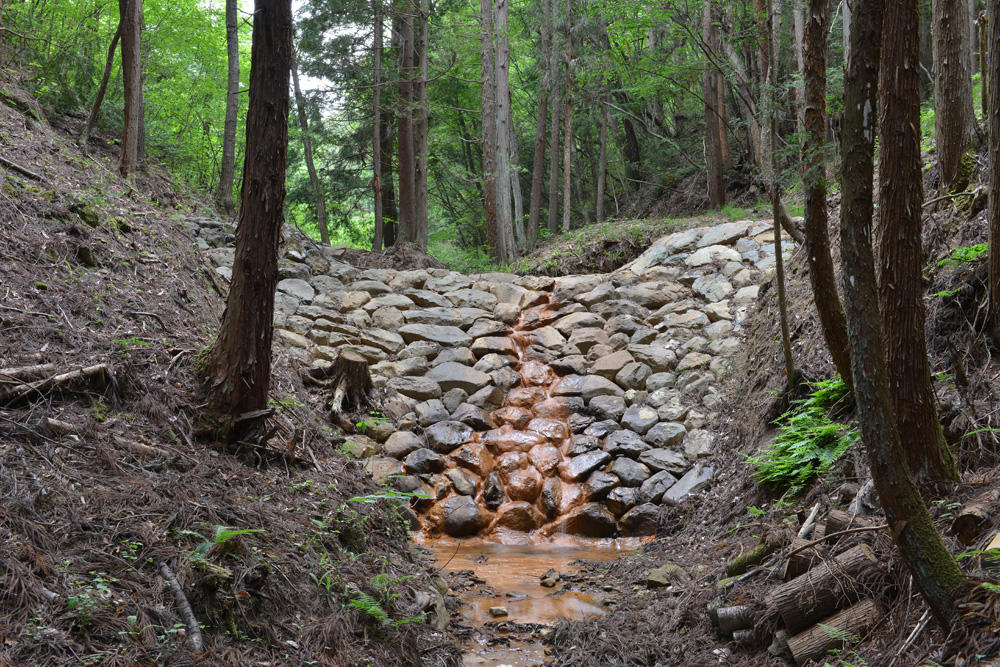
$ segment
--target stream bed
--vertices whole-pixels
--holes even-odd
[[[595,539],[561,536],[539,541],[511,535],[508,541],[473,539],[417,538],[417,542],[433,554],[437,566],[445,572],[471,574],[468,579],[476,584],[459,592],[461,623],[473,628],[466,645],[464,664],[491,667],[505,665],[536,665],[545,663],[544,647],[539,634],[522,629],[522,625],[541,625],[553,627],[562,619],[579,620],[604,615],[610,592],[574,581],[576,560],[611,561],[638,549],[646,540],[639,538]],[[551,587],[542,586],[542,578],[552,570],[560,575]],[[488,622],[502,634],[480,631]],[[499,615],[499,608],[503,608],[507,613]],[[505,626],[512,629],[506,633],[502,632]]]

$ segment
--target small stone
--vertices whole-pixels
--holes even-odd
[[[620,516],[639,503],[639,489],[634,487],[618,486],[609,492],[604,503],[608,509],[616,516]]]
[[[481,408],[472,405],[466,402],[459,405],[457,409],[451,415],[452,420],[463,423],[478,431],[482,431],[491,429],[495,426],[489,414]]]
[[[461,495],[474,496],[477,490],[478,482],[471,474],[458,468],[454,468],[446,473],[446,477],[451,481],[455,491]]]
[[[659,471],[644,481],[640,486],[640,501],[644,503],[659,503],[663,495],[678,479],[666,471]]]
[[[504,617],[508,616],[508,611],[506,607],[500,606],[490,606],[489,609],[489,613],[492,617],[497,618]]]
[[[584,485],[585,498],[589,501],[598,501],[605,497],[609,491],[619,485],[619,480],[615,475],[598,470],[594,470],[590,475]]]
[[[662,503],[668,505],[677,505],[684,501],[689,495],[699,490],[703,487],[711,480],[714,475],[714,468],[711,466],[698,464],[688,472],[663,495]]]
[[[444,502],[442,527],[447,534],[453,537],[462,537],[474,535],[486,525],[487,518],[472,497],[460,495],[449,498]]]
[[[414,474],[425,474],[444,471],[445,467],[445,461],[439,454],[428,448],[420,448],[407,455],[404,461],[407,471]]]
[[[617,396],[596,396],[589,401],[588,406],[595,416],[600,419],[606,419],[619,421],[626,412],[625,398]]]
[[[621,419],[621,423],[623,427],[630,429],[641,435],[650,430],[659,420],[656,410],[647,406],[637,406],[633,405],[628,408]]]
[[[659,422],[645,434],[646,441],[659,448],[672,447],[679,445],[682,443],[687,432],[683,424],[676,422]]]
[[[690,581],[691,577],[683,567],[671,563],[667,563],[653,570],[648,573],[646,583],[648,588],[656,588],[665,587],[677,583],[681,583]]]
[[[383,452],[388,456],[399,459],[403,458],[412,452],[424,446],[420,439],[414,433],[407,431],[398,431],[390,435],[382,447]]]
[[[651,475],[648,467],[629,458],[625,457],[620,457],[614,461],[609,470],[610,473],[618,477],[623,486],[634,487],[640,486]]]
[[[485,373],[453,361],[449,361],[435,366],[428,373],[426,377],[437,382],[443,391],[447,391],[453,388],[461,388],[469,394],[473,394],[490,384],[490,377]]]
[[[597,468],[601,467],[609,461],[611,457],[608,453],[601,451],[594,451],[573,457],[560,463],[559,467],[562,477],[568,481],[576,481],[584,477]]]
[[[468,442],[474,430],[467,425],[456,421],[444,421],[432,425],[425,430],[425,436],[429,445],[437,452],[444,453],[449,453],[459,446]]]
[[[438,398],[442,395],[441,386],[436,382],[427,378],[404,376],[391,378],[387,384],[387,388],[392,389],[403,395],[420,401],[434,398]]]
[[[633,356],[625,350],[621,350],[597,359],[591,367],[591,373],[610,379],[614,379],[619,372],[629,364],[634,362]]]
[[[650,448],[648,444],[635,432],[627,429],[622,429],[609,434],[606,438],[604,444],[604,450],[613,456],[627,456],[631,458],[638,458],[640,454]]]
[[[687,467],[687,461],[684,456],[672,450],[661,448],[654,448],[646,451],[639,455],[639,460],[651,468],[658,471],[663,470],[677,474],[682,473]]]
[[[449,420],[449,414],[442,402],[438,399],[433,399],[421,402],[414,406],[414,410],[418,424],[422,427],[427,427],[434,423]]]
[[[688,433],[683,441],[685,454],[689,459],[694,460],[708,456],[714,451],[715,439],[712,433],[708,431],[700,429],[695,429]]]
[[[454,387],[443,394],[442,401],[444,408],[450,413],[455,411],[461,404],[467,400],[468,396],[467,392],[460,388]]]

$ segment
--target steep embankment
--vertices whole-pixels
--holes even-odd
[[[199,352],[212,341],[223,306],[224,283],[205,261],[191,231],[209,223],[222,230],[205,203],[177,189],[151,165],[132,183],[114,175],[112,154],[103,150],[84,156],[67,135],[19,111],[0,106],[0,217],[4,236],[0,269],[0,564],[0,662],[13,665],[142,664],[379,664],[457,664],[458,652],[445,627],[444,582],[413,553],[407,539],[408,520],[348,455],[342,440],[330,435],[320,397],[310,397],[285,347],[277,346],[273,388],[273,433],[268,446],[225,451],[194,436],[203,400],[194,369]],[[29,101],[22,91],[7,85],[8,92]],[[427,623],[409,621],[426,611]],[[165,582],[176,575],[179,591]]]

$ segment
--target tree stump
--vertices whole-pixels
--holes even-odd
[[[792,540],[789,551],[794,553],[786,560],[783,577],[787,581],[803,574],[821,561],[823,556],[827,554],[828,548],[823,543],[795,552],[798,549],[811,542],[821,538],[825,535],[825,525],[817,524],[813,530],[813,535],[809,538],[796,537]]]
[[[864,583],[880,571],[880,567],[869,546],[860,544],[798,577],[773,589],[766,599],[767,604],[777,608],[789,632],[799,632],[816,621],[832,614],[838,609],[860,598]]]
[[[350,349],[341,351],[336,359],[326,372],[330,386],[335,387],[331,404],[331,413],[336,416],[340,415],[346,410],[355,409],[368,402],[368,395],[373,386],[367,362],[361,355]]]
[[[833,649],[841,649],[854,643],[848,640],[864,633],[871,627],[876,619],[876,606],[872,600],[865,599],[810,628],[788,639],[788,646],[797,665],[802,665],[811,660],[818,660],[825,656]]]
[[[1000,492],[994,489],[990,489],[978,495],[965,504],[954,518],[951,528],[951,532],[957,535],[964,545],[972,545],[990,524],[992,519],[1000,510]]]

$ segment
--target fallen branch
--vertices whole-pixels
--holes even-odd
[[[888,528],[888,524],[878,524],[880,525],[857,527],[831,533],[802,545],[790,551],[786,558],[790,558],[796,554],[806,549],[817,545],[832,538],[838,537],[849,534],[872,531],[882,530]]]
[[[51,363],[40,364],[27,366],[7,368],[0,369],[0,382],[11,381],[22,382],[35,380],[46,377],[55,371],[55,365]]]
[[[976,190],[949,194],[934,198],[923,203],[924,208],[943,200],[950,199],[977,194],[979,189]]]
[[[0,163],[10,169],[18,172],[27,177],[37,181],[41,181],[44,180],[42,176],[6,158],[0,157]]]
[[[163,330],[166,331],[169,329],[161,317],[161,316],[156,313],[139,311],[127,311],[126,315],[138,317],[150,317],[156,320]]]
[[[24,399],[30,395],[58,388],[66,388],[75,384],[84,383],[92,384],[97,381],[107,383],[113,381],[113,377],[107,364],[100,364],[56,375],[32,382],[18,384],[0,391],[0,404],[7,404]]]
[[[127,449],[140,458],[167,458],[171,456],[171,453],[161,448],[146,444],[133,440],[117,437],[113,438],[117,444]]]
[[[157,564],[161,576],[173,590],[174,599],[178,612],[186,624],[188,631],[188,641],[192,649],[196,652],[200,652],[202,648],[202,636],[198,622],[188,601],[176,577],[165,561],[160,560]]]
[[[774,552],[784,546],[784,540],[777,539],[762,542],[756,546],[753,550],[747,552],[736,558],[727,565],[726,570],[728,576],[736,576],[744,574],[752,566],[758,565]]]

